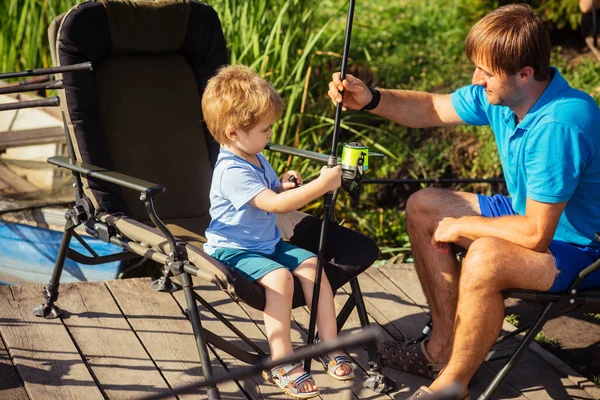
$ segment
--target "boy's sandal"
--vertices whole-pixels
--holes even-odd
[[[426,350],[425,345],[427,341],[424,340],[420,341],[415,340],[403,343],[396,341],[385,341],[379,345],[379,351],[383,365],[389,367],[397,369],[401,371],[423,376],[433,380],[445,366],[445,364],[436,364],[429,355]]]
[[[422,386],[406,400],[426,400],[430,398],[437,398],[442,395],[442,393],[438,393],[428,388],[429,387]],[[470,400],[471,398],[469,394],[465,395],[467,396],[461,398],[461,400]]]
[[[347,355],[330,356],[330,354],[326,354],[323,356],[319,357],[319,360],[322,364],[327,374],[336,380],[343,381],[355,378],[354,372],[351,360]],[[341,375],[337,375],[336,371],[344,365],[349,366],[350,370],[349,374]]]
[[[269,371],[263,371],[263,377],[268,381],[275,384],[289,396],[300,399],[307,399],[319,395],[319,389],[308,392],[301,392],[301,388],[303,387],[305,382],[309,382],[314,385],[315,381],[309,374],[305,372],[293,379],[289,374],[291,371],[298,367],[302,368],[302,363],[298,362],[293,364],[285,364],[277,367]]]

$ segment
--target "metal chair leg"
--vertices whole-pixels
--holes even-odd
[[[394,381],[386,377],[382,372],[382,366],[377,348],[372,342],[366,348],[368,356],[369,370],[369,378],[364,382],[365,387],[369,388],[378,393],[387,393],[395,389],[396,386]],[[349,281],[351,287],[353,296],[356,304],[357,311],[362,328],[368,327],[370,325],[358,279],[355,277]]]
[[[200,358],[203,375],[205,379],[210,379],[214,377],[212,367],[208,353],[208,350],[203,330],[201,324],[200,316],[193,290],[191,278],[189,274],[184,272],[179,275],[179,278],[183,287],[189,312],[189,315],[193,330],[196,343]],[[221,398],[218,390],[216,386],[209,386],[207,390],[207,395],[209,400],[220,400]]]
[[[70,242],[73,235],[73,230],[76,226],[69,220],[67,220],[54,268],[53,273],[48,286],[43,289],[43,294],[45,302],[33,308],[33,312],[36,316],[48,319],[54,319],[60,317],[60,309],[54,304],[58,298],[59,292],[58,290],[60,282],[60,278],[62,273],[69,248]]]
[[[546,305],[533,325],[526,335],[509,360],[504,366],[496,375],[490,384],[483,393],[479,396],[478,400],[485,400],[490,399],[503,381],[517,363],[520,358],[548,319],[551,312],[556,305],[556,303],[552,302]]]

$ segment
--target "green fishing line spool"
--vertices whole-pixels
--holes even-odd
[[[342,175],[343,179],[347,179],[351,180],[356,177],[357,173],[362,175],[368,169],[368,157],[369,151],[367,147],[357,142],[344,143],[343,147],[341,159]]]

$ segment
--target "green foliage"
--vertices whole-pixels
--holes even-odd
[[[557,338],[553,337],[550,337],[546,336],[544,332],[540,331],[536,336],[534,340],[543,345],[550,347],[556,347],[560,346],[560,342]]]
[[[519,316],[515,314],[510,314],[505,317],[505,320],[515,327],[518,327],[519,323]]]
[[[231,62],[250,65],[273,84],[287,102],[282,120],[274,127],[274,142],[326,153],[331,151],[334,110],[325,93],[332,73],[340,69],[346,20],[347,0],[213,0],[208,3],[216,9],[222,22]],[[464,41],[472,25],[481,17],[496,7],[514,1],[500,0],[451,0],[444,2],[426,2],[407,0],[361,2],[356,4],[350,53],[349,72],[373,86],[448,93],[470,82],[473,67],[464,54]],[[489,127],[458,127],[439,129],[409,129],[366,113],[346,112],[342,117],[340,143],[358,141],[383,154],[384,158],[371,158],[368,175],[375,178],[489,178],[503,175],[493,136]],[[8,71],[51,66],[45,30],[52,18],[74,4],[75,0],[0,0],[0,71]],[[336,211],[336,219],[375,238],[385,253],[392,255],[409,247],[403,210],[407,197],[420,186],[397,186],[365,185],[360,207],[352,208],[345,193],[340,193]],[[575,50],[557,48],[552,53],[552,64],[557,66],[572,86],[582,89],[600,101],[600,77],[596,60],[591,56],[580,56]],[[580,15],[575,0],[531,0],[531,4],[556,28],[575,27]],[[267,154],[278,172],[293,168],[300,171],[305,180],[318,176],[321,165],[294,157]],[[480,184],[455,186],[456,189],[489,194],[502,188]],[[319,214],[322,204],[317,200],[304,210]]]
[[[52,63],[49,52],[47,33],[47,29],[51,21],[58,15],[78,2],[74,0],[1,0],[0,5],[0,52],[0,71],[15,71],[36,68],[43,68],[50,67]]]
[[[503,5],[515,3],[525,3],[531,5],[534,11],[540,15],[548,24],[549,29],[563,29],[565,28],[576,29],[580,23],[581,13],[579,9],[577,0],[466,0],[472,10],[473,15],[480,17],[491,10]]]

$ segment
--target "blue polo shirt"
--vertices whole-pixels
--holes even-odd
[[[206,232],[207,242],[204,246],[204,251],[211,256],[217,248],[241,249],[268,254],[274,253],[276,244],[280,241],[281,235],[276,223],[276,215],[248,204],[248,202],[261,192],[267,189],[277,191],[280,185],[279,177],[262,153],[256,154],[262,167],[256,166],[227,150],[221,149],[214,169],[210,192],[210,214],[212,219]]]
[[[554,239],[582,246],[600,247],[594,240],[594,233],[600,230],[600,111],[597,103],[587,94],[571,87],[556,69],[552,68],[552,79],[543,94],[519,124],[515,124],[516,116],[509,107],[489,104],[483,86],[471,85],[459,89],[450,96],[453,106],[462,120],[470,125],[490,125],[495,136],[506,182],[514,210],[520,215],[526,215],[526,198],[545,203],[568,202],[558,224]]]

